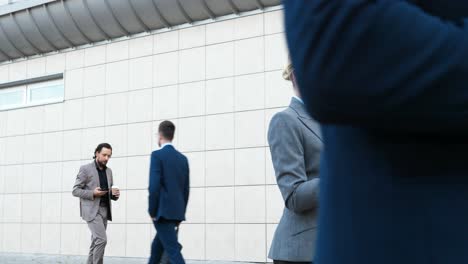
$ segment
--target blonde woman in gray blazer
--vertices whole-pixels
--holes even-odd
[[[292,66],[290,64],[283,73],[284,78],[293,82],[295,95],[292,99],[288,108],[276,114],[270,123],[268,134],[268,139],[278,186],[283,197],[285,206],[281,220],[275,232],[269,254],[269,258],[273,259],[275,264],[294,263],[312,263],[315,252],[319,190],[319,175],[320,155],[322,148],[322,143],[319,124],[310,117],[300,97],[294,77]]]

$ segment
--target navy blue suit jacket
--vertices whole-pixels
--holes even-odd
[[[185,221],[185,214],[189,196],[189,166],[187,158],[179,152],[171,145],[167,145],[161,149],[153,152],[151,156],[149,187],[149,213],[152,218],[158,219],[163,218],[169,220]]]
[[[433,264],[468,263],[468,160],[466,156],[468,144],[468,25],[464,17],[468,15],[468,1],[438,0],[405,1],[400,0],[285,0],[285,19],[288,45],[303,98],[312,116],[321,122],[325,144],[321,166],[321,185],[318,242],[316,260],[317,264],[360,264],[429,263]]]

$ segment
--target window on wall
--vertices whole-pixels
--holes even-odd
[[[25,87],[17,87],[15,88],[11,88],[3,90],[0,90],[0,109],[4,109],[20,107],[24,104],[26,96],[25,95]]]
[[[15,3],[24,1],[26,0],[0,0],[0,5],[6,5]]]
[[[64,101],[64,88],[63,79],[45,80],[40,80],[44,78],[34,79],[4,84],[0,85],[0,110],[4,110],[25,107],[60,102]]]
[[[28,99],[29,103],[34,104],[39,104],[51,102],[62,101],[64,97],[64,91],[63,80],[57,81],[52,81],[40,83],[33,84],[29,85],[27,91]]]

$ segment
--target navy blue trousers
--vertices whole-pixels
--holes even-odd
[[[178,242],[176,228],[180,222],[162,219],[157,220],[159,221],[152,221],[155,226],[157,233],[153,241],[151,251],[151,256],[148,264],[159,264],[162,256],[165,251],[168,257],[171,264],[186,264],[182,256],[181,251],[182,246]]]

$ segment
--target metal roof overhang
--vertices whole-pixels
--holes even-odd
[[[0,63],[22,58],[85,45],[137,34],[144,32],[150,32],[185,24],[191,24],[198,21],[213,19],[224,16],[276,6],[281,4],[281,0],[30,0],[4,6],[0,6]]]

